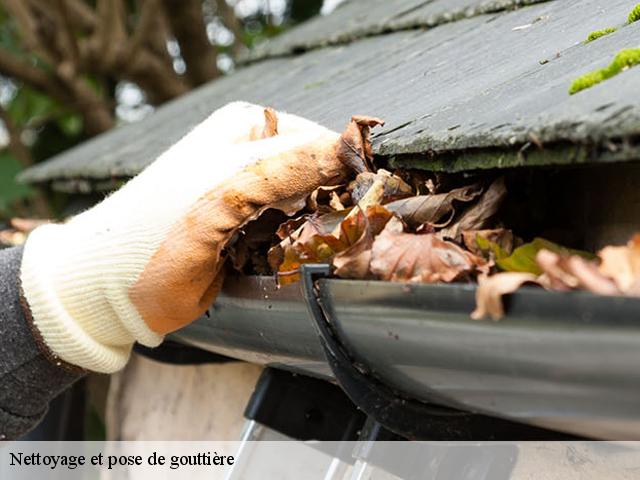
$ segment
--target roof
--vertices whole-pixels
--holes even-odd
[[[632,69],[578,94],[569,96],[568,90],[575,77],[609,64],[619,49],[640,46],[640,23],[624,25],[634,1],[624,0],[576,0],[351,0],[327,17],[319,17],[275,39],[253,52],[234,74],[204,86],[164,106],[139,123],[126,125],[100,136],[27,171],[22,179],[35,182],[87,179],[94,181],[134,175],[214,110],[232,100],[247,100],[308,117],[333,129],[342,130],[352,114],[367,114],[385,118],[386,125],[375,132],[374,149],[382,161],[398,165],[453,171],[509,166],[634,160],[640,158],[634,139],[640,132],[640,96],[636,95],[640,79],[640,68]],[[611,26],[622,26],[618,31],[589,43],[583,42],[592,31]]]

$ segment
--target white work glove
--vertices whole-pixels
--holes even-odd
[[[239,227],[258,216],[265,208],[278,208],[290,214],[300,209],[302,200],[319,186],[341,183],[349,172],[344,156],[346,150],[362,156],[361,141],[350,128],[343,137],[314,123],[292,115],[277,114],[277,127],[273,112],[247,103],[232,103],[217,111],[162,155],[142,173],[101,203],[64,224],[41,226],[32,233],[25,246],[21,276],[23,291],[37,329],[45,344],[58,359],[89,370],[110,373],[124,366],[135,341],[150,347],[157,346],[165,335],[193,321],[205,312],[219,291],[222,280],[222,250]]]

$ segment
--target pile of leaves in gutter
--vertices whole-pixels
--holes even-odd
[[[275,274],[281,285],[299,281],[299,267],[307,263],[326,263],[332,265],[335,277],[346,279],[367,279],[409,283],[427,283],[478,282],[476,310],[470,315],[475,319],[489,318],[498,319],[505,315],[501,297],[516,290],[526,283],[557,291],[583,290],[606,295],[640,295],[640,235],[623,247],[607,247],[597,255],[570,249],[541,238],[526,243],[498,219],[497,213],[508,195],[504,178],[469,177],[459,185],[419,172],[374,170],[368,129],[382,122],[377,119],[355,116],[349,128],[361,128],[364,141],[362,167],[353,180],[343,185],[320,187],[308,197],[305,209],[292,219],[275,210],[269,210],[257,220],[247,225],[228,250],[233,266],[244,273]]]

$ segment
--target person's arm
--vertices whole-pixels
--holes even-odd
[[[233,103],[217,111],[178,142],[133,180],[96,206],[62,224],[41,225],[30,234],[23,251],[13,250],[3,253],[3,269],[0,274],[5,304],[0,321],[0,434],[12,439],[35,425],[53,396],[76,380],[83,370],[112,374],[126,364],[135,341],[151,348],[161,343],[165,335],[193,321],[205,312],[220,290],[224,273],[225,247],[241,227],[270,207],[292,214],[304,207],[307,196],[320,185],[334,185],[345,181],[351,169],[360,165],[366,155],[364,138],[369,127],[353,123],[342,136],[305,119],[244,103]],[[20,311],[21,294],[24,314]]]
[[[25,308],[21,293],[19,274],[23,251],[22,247],[0,250],[0,296],[2,303],[0,310],[0,440],[17,438],[37,425],[46,412],[48,404],[51,400],[83,375],[83,370],[65,363],[54,357],[52,353],[39,337],[30,317],[29,310]]]

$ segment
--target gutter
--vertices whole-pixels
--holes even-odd
[[[527,287],[510,296],[507,303],[507,316],[499,322],[473,321],[468,317],[475,304],[475,285],[406,285],[388,282],[321,279],[317,281],[318,294],[329,321],[357,364],[365,365],[380,381],[401,394],[422,401],[494,416],[583,436],[607,439],[636,439],[640,426],[640,369],[640,326],[635,320],[640,307],[640,299],[596,296],[585,292],[557,293]],[[278,287],[272,277],[236,277],[228,278],[222,294],[204,317],[173,335],[178,342],[239,359],[329,379],[334,378],[307,306],[301,284]]]

